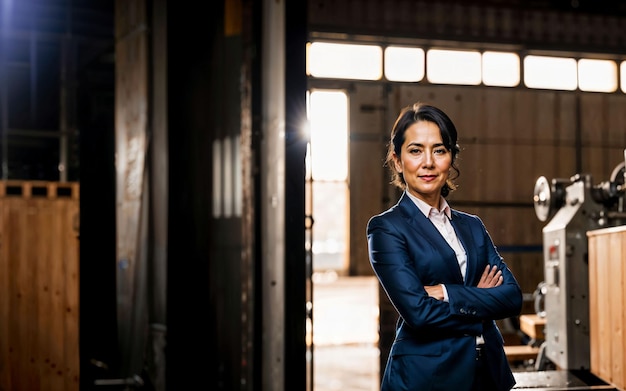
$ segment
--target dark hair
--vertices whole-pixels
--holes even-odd
[[[460,172],[455,163],[459,153],[460,149],[457,143],[457,131],[455,126],[449,117],[443,111],[436,107],[418,102],[402,109],[393,126],[391,133],[386,160],[385,164],[388,166],[392,174],[391,184],[392,184],[404,190],[406,187],[406,183],[402,173],[396,172],[393,160],[394,152],[399,158],[401,155],[401,148],[405,140],[405,134],[407,129],[416,122],[425,121],[431,122],[438,126],[443,143],[446,149],[452,152],[452,168],[454,175],[448,178],[447,182],[442,189],[442,196],[446,197],[449,193],[457,188],[453,180],[459,176]]]

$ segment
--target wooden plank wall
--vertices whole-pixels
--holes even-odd
[[[624,327],[626,323],[626,265],[624,261],[626,257],[626,226],[594,230],[587,233],[589,244],[589,270],[590,334],[590,365],[592,373],[620,389],[626,389],[626,337]]]
[[[543,241],[542,230],[547,223],[538,220],[533,207],[533,192],[537,178],[544,176],[550,180],[554,178],[568,178],[578,173],[591,174],[594,185],[608,180],[613,169],[624,160],[623,151],[626,146],[626,119],[624,111],[620,109],[626,102],[626,96],[618,94],[563,93],[558,91],[518,90],[491,88],[462,88],[450,86],[435,86],[419,88],[403,86],[398,93],[407,100],[423,100],[439,106],[449,114],[458,128],[461,151],[459,162],[461,174],[457,181],[459,189],[450,196],[451,204],[470,213],[475,213],[482,218],[496,245],[502,249],[541,246]],[[543,279],[543,254],[539,252],[501,252],[515,274],[525,293],[530,293]],[[529,311],[528,305],[523,312]]]
[[[18,181],[0,181],[0,391],[74,391],[79,389],[79,184],[73,183]]]
[[[543,279],[542,229],[547,224],[536,217],[533,202],[534,185],[541,175],[548,179],[569,178],[578,173],[590,174],[595,185],[608,180],[614,168],[624,160],[623,152],[626,147],[626,112],[621,109],[626,103],[624,94],[601,94],[523,89],[434,85],[360,83],[335,81],[325,84],[312,80],[313,87],[343,89],[349,94],[350,116],[350,275],[373,275],[367,253],[365,227],[369,217],[387,208],[397,200],[395,189],[389,183],[389,172],[383,165],[389,133],[400,108],[417,101],[421,101],[437,105],[448,113],[458,128],[461,151],[458,163],[461,173],[457,181],[460,188],[449,196],[452,207],[480,216],[505,260],[516,276],[525,294],[532,294]],[[534,303],[530,300],[526,302],[522,313],[534,313]]]

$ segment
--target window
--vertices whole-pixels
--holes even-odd
[[[308,45],[307,60],[307,73],[315,77],[369,80],[379,80],[382,75],[382,47],[375,45],[339,44],[334,43],[315,42]]]
[[[312,200],[307,201],[311,209],[310,213],[313,217],[312,235],[313,271],[333,270],[342,273],[346,271],[348,262],[348,234],[349,230],[348,179],[348,100],[345,92],[336,90],[315,90],[310,93],[309,102],[310,145],[309,153],[310,179],[312,188],[310,192]]]
[[[519,56],[515,53],[486,51],[482,54],[482,77],[484,85],[493,86],[511,87],[519,85],[520,80],[520,63]]]
[[[385,49],[384,57],[385,75],[386,79],[391,81],[406,82],[416,82],[422,80],[425,74],[424,63],[425,55],[424,50],[420,48],[404,47],[390,46]]]
[[[481,54],[477,51],[465,51],[432,49],[427,52],[427,78],[432,83],[470,85],[477,85],[481,83],[482,76],[481,73]]]
[[[579,87],[582,91],[603,92],[613,92],[617,90],[617,66],[615,61],[587,59],[580,59],[578,62],[578,81]]]
[[[565,90],[575,90],[577,87],[577,64],[575,59],[571,58],[542,56],[529,55],[524,58],[524,68],[525,66],[524,79],[525,85],[530,88]]]
[[[626,61],[622,61],[620,65],[621,85],[620,86],[621,90],[626,93]]]
[[[332,78],[354,80],[382,80],[383,73],[386,81],[419,83],[426,78],[428,82],[435,84],[470,85],[481,85],[499,87],[518,87],[523,77],[525,87],[530,88],[572,91],[578,89],[582,91],[612,93],[617,91],[618,84],[622,92],[626,92],[626,61],[621,61],[618,72],[618,60],[586,58],[577,59],[568,57],[537,55],[527,55],[522,59],[519,53],[502,51],[457,50],[436,48],[427,49],[405,45],[389,45],[383,50],[383,45],[333,43],[327,42],[315,42],[307,44],[307,75],[318,78]]]

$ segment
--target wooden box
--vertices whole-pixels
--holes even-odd
[[[522,332],[523,332],[531,338],[537,341],[545,339],[544,331],[546,323],[546,319],[539,316],[535,314],[524,314],[519,316],[520,324],[520,328]]]
[[[626,326],[626,226],[612,227],[587,232],[589,244],[589,276],[590,334],[590,369],[593,374],[620,389],[626,389],[626,339],[624,327]]]
[[[0,181],[0,390],[23,391],[77,391],[79,386],[79,187],[77,183]]]

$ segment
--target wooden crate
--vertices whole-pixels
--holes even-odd
[[[590,369],[593,374],[620,389],[626,389],[626,339],[624,328],[626,324],[626,262],[626,226],[594,230],[587,233],[589,244],[589,271],[590,333]]]
[[[505,345],[504,350],[507,358],[510,363],[513,363],[519,361],[531,360],[536,360],[538,356],[540,349],[539,347],[528,345]]]
[[[546,323],[545,317],[541,317],[536,314],[524,314],[519,317],[520,323],[520,330],[527,335],[532,339],[538,341],[545,339],[544,331]]]
[[[79,187],[77,183],[37,182],[29,181],[0,181],[0,391],[74,391],[79,389]]]

